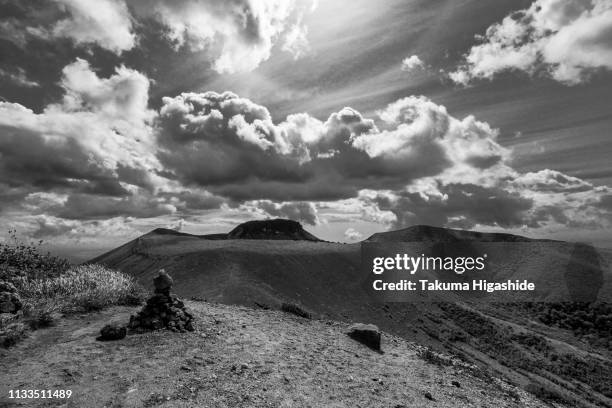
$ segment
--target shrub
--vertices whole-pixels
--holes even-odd
[[[545,402],[555,402],[566,403],[570,402],[562,393],[555,389],[551,387],[546,387],[538,383],[530,382],[525,387],[525,391],[529,392],[539,399]]]
[[[44,318],[45,314],[56,312],[69,313],[96,310],[113,305],[133,305],[141,302],[145,295],[144,290],[129,276],[99,265],[83,265],[73,267],[66,272],[58,276],[50,278],[29,279],[24,277],[17,278],[13,281],[22,298],[26,315]]]
[[[12,280],[17,277],[37,278],[58,276],[70,268],[70,263],[65,259],[53,256],[48,253],[44,253],[41,248],[43,241],[25,243],[19,240],[17,236],[16,230],[9,230],[9,241],[0,243],[0,279]]]
[[[435,352],[429,348],[423,348],[418,351],[418,355],[425,361],[431,364],[442,366],[450,366],[454,364],[451,358],[440,354]]]
[[[0,346],[7,348],[12,346],[27,336],[27,328],[23,323],[19,322],[14,322],[4,325],[0,325]]]
[[[298,305],[291,303],[282,303],[281,308],[281,310],[287,313],[290,313],[303,318],[310,319],[312,318],[312,314],[304,309]]]

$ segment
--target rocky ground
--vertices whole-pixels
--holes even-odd
[[[33,332],[31,336],[13,348],[0,350],[0,406],[31,407],[311,407],[523,407],[548,406],[526,393],[458,363],[440,363],[438,359],[424,358],[420,346],[383,333],[383,353],[377,353],[345,335],[349,325],[337,322],[305,319],[278,311],[259,310],[200,302],[185,302],[195,317],[195,332],[175,333],[164,330],[132,335],[118,341],[100,342],[95,340],[101,327],[112,321],[126,323],[139,308],[113,308],[102,312],[60,319],[54,327]],[[8,389],[71,389],[73,394],[69,400],[9,400]]]

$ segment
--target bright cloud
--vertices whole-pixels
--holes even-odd
[[[402,61],[402,65],[401,67],[402,71],[411,72],[416,70],[425,68],[425,64],[424,63],[420,58],[420,57],[416,55],[412,55],[412,56],[406,58]]]
[[[118,54],[134,47],[136,43],[136,37],[133,31],[132,19],[127,6],[123,0],[98,0],[94,1],[84,0],[55,0],[61,9],[67,12],[69,16],[57,22],[50,30],[52,36],[70,38],[78,44],[96,44],[103,48],[110,50]]]
[[[449,75],[452,80],[465,85],[474,79],[490,79],[500,72],[510,70],[518,70],[533,74],[542,70],[559,82],[569,85],[574,85],[587,81],[591,75],[599,70],[612,70],[612,3],[608,0],[536,0],[529,8],[515,12],[505,17],[501,23],[496,23],[488,28],[485,35],[481,37],[482,42],[472,47],[465,57],[465,64]]]
[[[306,37],[307,29],[302,23],[302,18],[305,13],[311,10],[312,4],[307,1],[289,0],[228,1],[210,0],[181,0],[177,1],[159,0],[133,0],[133,4],[137,15],[156,19],[168,29],[167,36],[177,47],[185,45],[194,50],[209,50],[213,60],[212,68],[221,73],[230,73],[251,71],[270,58],[272,48],[278,43],[285,50],[296,56],[303,54],[309,48]]]

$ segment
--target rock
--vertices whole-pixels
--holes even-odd
[[[173,279],[162,269],[159,274],[154,280],[155,294],[148,299],[145,305],[139,313],[135,316],[131,316],[130,321],[128,325],[129,329],[138,332],[152,330],[167,329],[174,332],[194,331],[193,319],[193,315],[187,311],[183,302],[176,297],[171,295],[170,291],[173,284]]]
[[[454,380],[450,383],[454,386],[458,388],[462,387],[461,386],[459,382]]]
[[[23,306],[20,297],[18,296],[16,288],[9,282],[5,281],[0,281],[0,313],[6,313],[17,314],[21,310]]]
[[[377,326],[370,324],[353,324],[349,329],[348,335],[355,340],[377,351],[381,351],[381,333]]]
[[[153,279],[155,289],[155,293],[162,294],[169,294],[173,284],[173,279],[166,273],[164,269],[161,269],[157,277]]]
[[[435,401],[435,400],[431,393],[429,392],[425,392],[424,394],[425,398],[429,399],[427,400]]]
[[[108,341],[119,340],[125,338],[127,334],[127,329],[125,326],[121,326],[117,324],[109,324],[101,328],[100,335],[96,340],[103,341]]]

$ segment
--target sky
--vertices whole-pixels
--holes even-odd
[[[363,0],[33,0],[25,2],[0,1],[0,223],[27,239],[42,240],[53,252],[83,261],[160,226],[197,234],[229,231],[241,221],[278,217],[296,219],[317,236],[332,241],[357,242],[376,232],[422,224],[486,231],[503,231],[535,237],[589,242],[612,248],[612,2],[608,0],[388,0],[376,3]]]

